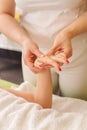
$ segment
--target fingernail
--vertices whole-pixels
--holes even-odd
[[[67,65],[69,62],[69,60],[66,60]]]
[[[62,71],[62,70],[59,66],[58,71]]]

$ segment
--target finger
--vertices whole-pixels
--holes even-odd
[[[62,52],[57,52],[56,51],[55,56],[62,57],[66,58],[66,54],[64,52],[60,53]]]
[[[60,65],[52,59],[50,57],[46,56],[40,59],[40,61],[45,64],[45,68],[46,66],[47,65],[51,65],[49,66],[55,67],[59,72],[61,70]]]
[[[66,59],[67,58],[55,56],[51,56],[51,60],[52,58],[53,60],[61,65],[66,63],[67,64],[68,63]]]
[[[37,73],[41,71],[39,68],[35,67],[33,63],[31,62],[27,62],[27,65],[30,70],[35,73]]]
[[[70,58],[72,56],[72,52],[71,51],[67,53],[66,52],[67,58]]]
[[[47,56],[54,55],[57,53],[62,53],[60,54],[65,53],[64,52],[62,48],[54,47],[46,54]],[[63,54],[63,55],[64,55],[65,54]]]
[[[30,69],[33,67],[37,57],[33,54],[29,54],[31,55],[24,57],[24,62],[26,65],[32,67]]]
[[[39,68],[35,66],[34,67],[34,62],[35,60],[34,55],[30,55],[30,56],[26,58],[27,57],[23,56],[24,62],[27,66],[32,72],[36,73],[41,71],[40,68]]]
[[[40,57],[35,60],[34,65],[39,68],[44,68],[44,64],[45,66],[43,59],[44,59],[44,55],[41,55]]]
[[[68,60],[65,53],[63,52],[64,53],[59,53],[51,57],[58,59],[56,60],[59,60],[59,62],[68,63],[70,62]]]
[[[64,51],[65,54],[67,58],[71,57],[73,52],[72,51],[72,47],[68,48],[67,47]]]
[[[59,71],[60,71],[60,65],[56,62],[50,58],[48,59],[48,63]]]
[[[50,51],[45,55],[51,56],[49,55],[54,55],[56,51],[57,48],[55,47],[51,48]]]
[[[34,63],[34,66],[41,69],[42,67],[42,63],[37,59],[39,58],[37,58]]]
[[[49,68],[52,68],[54,66],[47,64],[45,64],[40,61],[37,59],[36,60],[34,64],[36,68],[37,67],[41,69],[44,68],[42,69],[47,68],[45,69]]]
[[[34,49],[36,50],[33,52],[37,57],[39,57],[44,54],[38,49]]]

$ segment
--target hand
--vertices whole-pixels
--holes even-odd
[[[65,54],[66,56],[66,58],[68,58],[72,56],[72,49],[71,40],[68,33],[67,32],[63,30],[63,31],[60,32],[56,37],[52,48],[51,49],[47,54],[48,55],[53,55],[57,52],[61,52]]]
[[[40,52],[39,48],[36,43],[31,40],[29,40],[29,41],[23,44],[22,54],[24,61],[24,62],[29,68],[32,72],[36,73],[40,71],[40,69],[34,66],[34,63],[37,57],[40,57],[43,53]]]
[[[48,69],[53,67],[57,69],[59,71],[61,71],[61,67],[59,66],[62,66],[62,62],[63,64],[66,63],[67,65],[68,61],[66,58],[65,54],[63,53],[57,53],[54,55],[49,55],[51,56],[43,55],[35,60],[35,61],[34,65],[38,68],[39,68],[43,70],[44,69]]]

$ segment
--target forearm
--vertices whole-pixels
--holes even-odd
[[[0,88],[9,92],[17,96],[18,97],[24,98],[26,100],[30,102],[35,102],[34,97],[34,93],[27,92],[20,90],[20,91],[10,88],[8,88],[0,86]]]
[[[68,36],[71,38],[73,38],[78,35],[82,33],[87,32],[87,12],[85,12],[85,13],[75,20],[75,21],[63,30],[66,32],[67,32]]]
[[[0,14],[0,32],[1,32],[7,36],[7,37],[20,44],[21,45],[23,45],[23,43],[28,41],[28,43],[30,39],[28,33],[22,28],[24,27],[21,27],[19,23],[14,19],[14,17],[5,13],[1,13],[3,14]]]
[[[32,102],[40,104],[43,108],[51,108],[52,104],[52,84],[51,75],[49,70],[43,70],[45,71],[41,71],[41,72],[37,74],[37,85],[34,92],[33,93],[21,91],[15,90],[10,88],[0,87],[1,88],[19,97],[21,97],[30,102]]]
[[[41,71],[41,73],[38,73],[37,76],[37,83],[35,93],[35,100],[37,100],[39,104],[41,104],[45,109],[46,107],[50,108],[52,104],[52,83],[51,76],[50,72],[51,74],[50,70],[43,70],[45,71]]]

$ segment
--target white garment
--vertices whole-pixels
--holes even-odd
[[[31,37],[39,46],[40,47],[47,50],[51,48],[53,44],[54,39],[56,35],[61,30],[65,27],[72,23],[75,20],[83,13],[87,10],[87,0],[26,0],[20,1],[22,0],[16,0],[17,8],[17,12],[18,10],[21,16],[22,17],[20,19],[21,23],[28,32]],[[84,33],[76,37],[72,40],[73,55],[70,59],[70,61],[71,63],[62,67],[63,71],[59,74],[59,82],[61,91],[64,96],[75,96],[80,97],[78,93],[78,92],[83,94],[80,95],[87,95],[87,78],[86,80],[87,74],[87,33]],[[24,74],[25,80],[29,78],[32,77],[31,75],[32,75],[30,71],[28,72],[27,67],[26,68],[24,64],[23,68],[23,72]],[[29,72],[31,76],[29,77]]]
[[[21,23],[29,33],[33,40],[35,40],[36,44],[37,42],[41,48],[46,48],[46,49],[51,47],[53,43],[55,36],[58,32],[66,26],[71,23],[81,14],[84,9],[85,11],[85,6],[87,2],[87,0],[53,0],[26,0],[20,1],[22,0],[16,0],[17,8],[17,9],[21,16],[21,20],[20,18]]]

